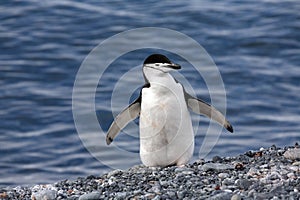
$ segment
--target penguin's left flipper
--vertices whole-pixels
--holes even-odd
[[[125,109],[118,115],[117,116],[111,125],[106,136],[106,141],[107,145],[109,145],[120,131],[121,130],[131,121],[138,117],[140,113],[141,107],[140,97],[137,99]]]
[[[228,122],[222,113],[212,106],[205,102],[192,96],[185,91],[184,90],[185,95],[185,99],[188,106],[193,112],[204,115],[216,121],[230,132],[232,133],[233,131],[233,129],[232,125]]]

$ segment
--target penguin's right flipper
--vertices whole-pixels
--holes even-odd
[[[138,117],[140,113],[141,107],[141,97],[140,97],[137,99],[125,109],[118,115],[117,116],[111,125],[109,129],[106,137],[106,141],[107,145],[109,145],[120,131],[121,130],[131,121]]]

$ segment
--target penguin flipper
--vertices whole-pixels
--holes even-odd
[[[230,132],[232,133],[233,132],[233,128],[231,124],[227,121],[223,114],[215,108],[202,100],[196,98],[184,91],[185,95],[185,99],[188,106],[193,112],[204,115],[216,121]]]
[[[138,117],[140,113],[141,108],[140,97],[137,99],[119,114],[114,120],[110,127],[106,136],[106,141],[107,145],[109,145],[120,131],[122,129],[131,121]]]

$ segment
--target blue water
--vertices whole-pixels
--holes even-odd
[[[93,174],[98,175],[111,169],[93,157],[83,145],[75,128],[72,111],[72,92],[76,74],[85,58],[91,50],[104,40],[122,31],[148,26],[169,28],[186,34],[201,44],[214,60],[219,69],[223,79],[227,95],[227,118],[233,125],[235,134],[228,134],[224,130],[217,144],[208,156],[210,158],[215,155],[228,156],[234,155],[253,149],[274,144],[280,146],[291,145],[300,140],[300,6],[299,0],[283,1],[270,0],[258,1],[238,1],[232,0],[224,2],[206,1],[169,1],[165,2],[153,0],[142,3],[138,1],[129,3],[113,1],[101,2],[92,0],[78,1],[60,0],[48,1],[25,0],[21,1],[1,1],[0,8],[0,186],[31,185],[39,183],[50,183],[55,181]],[[118,59],[118,69],[112,67],[106,71],[106,78],[101,79],[97,90],[95,107],[100,124],[106,131],[112,120],[110,101],[110,95],[116,82],[116,77],[120,77],[133,66],[141,64],[148,51],[135,51]],[[198,96],[209,102],[208,92],[203,80],[187,69],[180,71],[195,90]],[[139,160],[137,152],[139,147],[137,137],[133,142],[120,134],[120,138],[114,142],[135,155],[136,159],[126,161],[127,165],[136,164]],[[203,137],[201,130],[206,130],[209,121],[201,116],[200,128],[196,138],[196,147],[194,159],[196,159]],[[111,161],[121,165],[125,160],[117,156],[110,156]],[[110,151],[104,146],[103,156]],[[174,55],[170,58],[176,62],[178,58]],[[136,78],[143,84],[142,76]]]

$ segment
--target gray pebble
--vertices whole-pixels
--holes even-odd
[[[212,159],[213,162],[218,162],[222,161],[222,158],[219,156],[214,156]]]
[[[141,197],[143,197],[147,199],[154,199],[152,198],[159,196],[152,193],[146,193],[146,194]]]
[[[115,194],[115,198],[120,199],[125,199],[126,195],[127,197],[127,192],[118,192]]]
[[[244,190],[248,190],[248,189],[253,183],[254,182],[247,179],[238,179],[236,182],[236,184],[239,188]]]
[[[231,198],[231,200],[241,200],[243,198],[238,194],[234,194]]]
[[[269,199],[275,195],[271,193],[257,193],[255,194],[254,195],[254,199]]]
[[[257,168],[253,167],[251,167],[247,173],[247,175],[252,176],[257,176],[261,174],[259,170]]]
[[[178,191],[176,192],[178,199],[183,199],[185,197],[186,191]]]
[[[177,173],[181,173],[183,171],[189,171],[190,169],[186,167],[178,167],[174,170],[176,174]]]
[[[116,175],[121,174],[123,171],[119,169],[115,169],[117,170],[114,170],[110,172],[107,174],[107,178],[109,178]]]
[[[176,193],[173,191],[167,191],[167,195],[172,199],[175,199],[176,197]]]
[[[161,199],[159,195],[157,195],[152,199],[155,200],[160,200]]]
[[[281,176],[278,172],[274,171],[276,172],[272,172],[266,176],[266,179],[269,180],[274,180],[281,179]]]
[[[223,192],[218,194],[217,194],[209,198],[211,200],[231,200],[231,193]]]
[[[203,165],[202,168],[205,171],[213,170],[218,171],[222,171],[230,169],[234,169],[234,166],[230,164],[213,163],[212,163],[207,163]]]
[[[99,200],[101,194],[98,192],[92,192],[90,193],[84,194],[79,197],[79,200]]]
[[[233,185],[234,184],[234,180],[230,178],[226,178],[222,181],[222,185]]]

